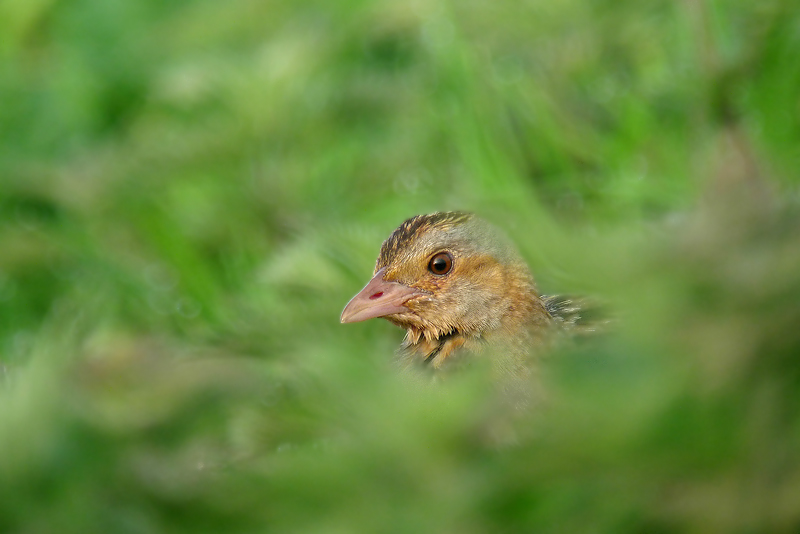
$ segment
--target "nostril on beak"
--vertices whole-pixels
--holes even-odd
[[[372,300],[379,298],[383,295],[383,294],[382,290],[381,292],[378,292],[370,296],[369,299]]]

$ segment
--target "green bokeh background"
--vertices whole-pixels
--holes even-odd
[[[0,16],[0,531],[20,533],[281,532],[796,532],[800,526],[800,177],[800,9],[791,1],[328,1],[1,0]],[[402,333],[383,321],[339,326],[340,308],[368,280],[381,240],[410,215],[447,209],[473,210],[506,230],[529,262],[543,291],[591,294],[610,303],[616,325],[602,338],[561,348],[541,365],[548,404],[521,416],[514,443],[492,441],[491,387],[482,369],[466,370],[437,389],[413,388],[390,364]]]

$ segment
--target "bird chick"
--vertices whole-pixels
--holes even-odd
[[[422,361],[438,369],[465,352],[480,353],[491,347],[493,355],[501,354],[526,355],[542,345],[551,325],[560,321],[547,308],[564,309],[569,301],[540,296],[527,266],[510,243],[489,225],[471,214],[462,212],[443,212],[413,217],[402,223],[382,245],[372,279],[345,307],[340,318],[343,324],[381,317],[408,331],[400,353],[411,361]],[[517,357],[504,365],[520,365]]]

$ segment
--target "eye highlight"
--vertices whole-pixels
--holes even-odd
[[[428,268],[430,272],[436,275],[446,275],[452,268],[452,264],[453,260],[451,255],[446,252],[440,252],[433,256],[428,264]]]

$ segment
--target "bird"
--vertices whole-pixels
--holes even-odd
[[[567,330],[581,321],[581,308],[574,299],[561,296],[546,296],[539,293],[530,270],[513,245],[493,226],[470,212],[452,211],[413,216],[405,221],[382,243],[371,280],[347,304],[341,314],[340,323],[353,323],[380,317],[406,330],[406,336],[398,352],[402,360],[411,363],[418,362],[436,370],[444,369],[468,355],[490,353],[500,367],[513,374],[529,374],[531,360],[547,346],[554,330]]]

